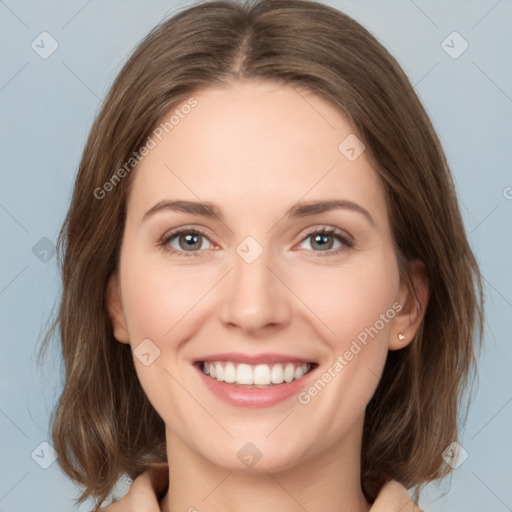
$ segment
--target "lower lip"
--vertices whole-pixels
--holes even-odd
[[[268,407],[283,401],[300,392],[304,387],[310,376],[315,371],[315,367],[302,377],[289,383],[284,383],[265,388],[255,388],[241,387],[231,384],[219,381],[205,374],[200,367],[200,365],[194,364],[195,367],[199,373],[207,387],[217,396],[232,405],[246,407]]]

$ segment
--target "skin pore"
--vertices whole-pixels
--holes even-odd
[[[170,489],[161,504],[162,511],[262,511],[368,511],[370,507],[363,496],[360,483],[360,450],[365,408],[377,386],[389,350],[400,349],[410,342],[422,320],[414,294],[400,280],[384,191],[366,151],[352,162],[337,148],[355,130],[334,106],[312,93],[276,83],[243,81],[222,88],[212,87],[194,94],[198,105],[146,155],[135,172],[129,199],[118,273],[110,280],[107,301],[116,339],[134,349],[147,339],[161,352],[148,367],[135,357],[136,371],[147,397],[165,422],[170,481]],[[328,369],[336,375],[305,405],[295,395],[268,407],[235,406],[212,393],[194,362],[210,355],[230,352],[252,355],[278,353],[313,361],[319,365],[303,377],[306,392]],[[348,352],[357,336],[387,314],[383,325],[337,373],[331,371],[338,357]],[[296,204],[340,199],[358,205],[302,215],[285,215]],[[211,203],[223,218],[168,208],[163,203],[176,200]],[[423,311],[429,291],[419,262],[410,275]],[[256,464],[248,468],[237,455],[250,442],[262,456]],[[402,309],[391,316],[388,312],[397,302]],[[251,263],[243,254],[256,255],[263,250]]]

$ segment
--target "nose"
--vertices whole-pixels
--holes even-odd
[[[270,330],[274,331],[282,328],[289,323],[291,316],[291,300],[293,295],[284,283],[286,279],[279,275],[279,270],[269,260],[264,252],[256,261],[249,263],[235,253],[234,260],[234,268],[228,275],[223,289],[219,316],[221,321],[230,328],[238,328],[254,335],[263,330]]]

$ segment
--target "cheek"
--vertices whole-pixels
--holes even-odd
[[[354,258],[353,264],[342,265],[338,268],[321,269],[317,272],[312,272],[306,277],[294,280],[299,297],[305,297],[305,303],[314,315],[318,318],[317,323],[325,333],[324,338],[338,351],[348,349],[352,340],[358,339],[364,344],[365,339],[387,339],[391,321],[395,315],[395,311],[392,307],[395,302],[399,288],[399,277],[397,263],[393,255],[384,252],[367,258]]]
[[[160,416],[169,421],[169,411],[173,411],[172,423],[186,423],[186,419],[193,405],[178,383],[183,382],[179,358],[181,344],[188,339],[191,334],[190,319],[194,319],[194,310],[199,306],[198,302],[205,294],[211,285],[206,284],[203,276],[199,276],[190,271],[184,272],[176,267],[164,266],[137,249],[127,245],[121,259],[120,272],[124,311],[132,349],[134,353],[134,364],[141,385],[147,397]],[[138,349],[146,344],[151,354],[151,363],[148,365],[137,355],[144,351]],[[158,355],[153,359],[153,352]]]
[[[324,434],[328,438],[334,438],[346,430],[354,419],[360,417],[377,388],[388,353],[388,341],[393,318],[397,315],[393,307],[399,288],[399,276],[396,261],[391,255],[381,255],[365,265],[356,264],[325,273],[317,273],[314,287],[309,286],[308,305],[321,322],[317,322],[325,334],[322,339],[329,355],[323,362],[322,371],[310,387],[303,390],[297,397],[305,415],[326,416]]]
[[[124,260],[121,269],[123,303],[129,332],[132,344],[141,339],[150,338],[157,344],[166,345],[172,340],[174,334],[187,323],[187,315],[197,307],[215,281],[215,276],[194,272],[189,268],[183,268],[167,266],[157,263],[143,255],[139,257],[134,253]]]

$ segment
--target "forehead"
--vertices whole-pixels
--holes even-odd
[[[365,150],[357,159],[349,158],[343,151],[349,145],[360,151],[363,146],[357,146],[359,137],[345,116],[329,102],[307,90],[277,83],[248,81],[235,83],[225,87],[211,87],[193,94],[194,108],[183,108],[185,102],[175,107],[162,118],[160,128],[151,135],[155,144],[142,160],[135,173],[131,197],[135,203],[150,207],[150,203],[167,196],[174,198],[202,199],[227,205],[234,201],[252,211],[263,204],[290,204],[303,198],[309,200],[350,196],[351,200],[371,203],[377,216],[386,209],[383,188]]]

